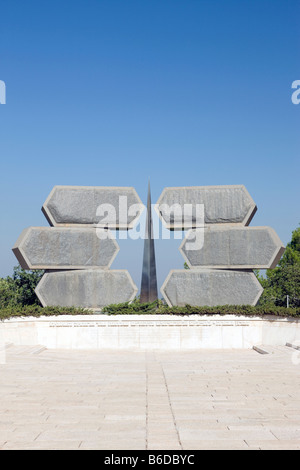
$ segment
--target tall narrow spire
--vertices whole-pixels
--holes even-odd
[[[142,274],[141,287],[140,299],[141,303],[150,302],[156,301],[158,297],[157,288],[156,265],[155,256],[155,252],[153,232],[152,216],[151,207],[151,203],[150,180],[148,186],[147,213],[145,233],[144,247],[143,264]]]

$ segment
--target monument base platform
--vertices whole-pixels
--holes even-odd
[[[204,315],[179,316],[171,315],[122,315],[110,316],[98,314],[94,315],[15,318],[0,322],[0,342],[27,346],[40,345],[50,349],[148,350],[184,350],[207,349],[248,349],[261,344],[273,346],[279,346],[287,343],[300,344],[300,319],[288,318],[279,318],[274,316],[258,317],[253,317],[229,315]]]

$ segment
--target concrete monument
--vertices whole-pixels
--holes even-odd
[[[54,269],[63,270],[61,269],[109,268],[116,256],[119,250],[119,246],[109,230],[92,228],[62,227],[57,228],[53,227],[30,227],[23,231],[13,248],[13,251],[23,269],[40,269],[45,270]],[[99,237],[99,229],[104,233]]]
[[[187,304],[194,306],[240,305],[255,305],[264,290],[252,271],[243,271],[207,269],[191,269],[189,270],[171,270],[162,287],[162,292],[166,301],[169,306],[184,306]]]
[[[197,235],[197,229],[191,230],[183,241],[180,247],[180,252],[190,268],[195,268],[197,267],[206,268],[210,267],[224,269],[224,268],[235,269],[239,267],[243,269],[271,269],[275,268],[284,251],[282,243],[275,231],[269,227],[244,227],[226,226],[221,225],[214,225],[206,226],[200,234],[204,239],[204,244],[200,249],[192,250],[186,249],[190,239],[194,239]]]
[[[77,307],[97,309],[113,303],[120,303],[133,300],[138,291],[127,270],[114,270],[89,269],[82,270],[51,272],[45,274],[36,289],[36,293],[43,306],[51,305],[56,306]]]
[[[75,186],[55,186],[49,195],[42,208],[43,213],[51,226],[94,226],[113,229],[123,230],[127,230],[134,227],[144,208],[144,206],[134,188],[130,187],[97,187]]]
[[[245,226],[249,224],[257,209],[256,205],[246,189],[244,185],[233,185],[231,186],[211,186],[187,187],[165,188],[157,202],[156,206],[156,210],[162,221],[168,229],[177,230],[188,229],[197,227],[197,219],[195,209],[197,205],[203,204],[205,208],[205,215],[204,224],[240,223]],[[194,209],[189,218],[184,212],[184,206],[191,205]],[[182,207],[182,211],[173,210],[178,208]]]
[[[248,227],[257,209],[256,205],[246,189],[242,184],[233,186],[214,186],[171,188],[165,188],[156,205],[156,209],[163,223],[171,230],[185,230],[190,229],[180,248],[180,252],[190,269],[171,271],[161,288],[161,292],[168,305],[172,306],[176,305],[181,306],[187,304],[198,306],[237,305],[245,304],[256,305],[263,291],[262,287],[251,270],[275,268],[284,251],[283,245],[274,230],[268,227]],[[202,205],[204,209],[204,218],[197,218],[197,205]],[[188,213],[184,210],[186,206],[190,207]],[[197,238],[202,240],[192,244],[191,240],[197,241]]]
[[[138,291],[129,274],[126,270],[108,270],[120,249],[109,229],[127,230],[134,227],[144,207],[134,188],[57,186],[55,186],[41,209],[52,227],[31,227],[23,231],[13,248],[13,251],[23,269],[44,269],[46,272],[36,289],[36,293],[43,306],[68,306],[98,309],[108,304],[130,301],[134,298]]]
[[[157,286],[156,267],[155,250],[153,232],[152,215],[151,198],[150,185],[150,181],[148,187],[147,210],[147,215],[146,224],[144,245],[143,262],[142,275],[141,286],[140,301],[141,303],[148,302],[153,302],[158,299]]]
[[[110,267],[119,249],[109,229],[128,230],[134,227],[144,207],[134,188],[70,186],[54,186],[42,209],[51,227],[31,227],[23,231],[12,250],[24,269],[43,269],[47,271],[37,287],[36,292],[43,305],[74,306],[98,309],[110,303],[131,301],[138,291],[127,271],[109,271]],[[284,252],[284,247],[274,230],[269,227],[248,227],[257,209],[255,203],[243,185],[226,186],[208,186],[173,188],[165,188],[156,205],[158,215],[169,230],[189,230],[179,249],[190,269],[171,271],[160,290],[168,305],[193,305],[256,304],[263,290],[252,270],[274,268]],[[157,299],[157,285],[151,210],[150,185],[148,195],[148,208],[141,288],[141,301],[151,301]],[[192,245],[191,240],[203,237],[201,243]]]

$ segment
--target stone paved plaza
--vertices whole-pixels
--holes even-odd
[[[0,365],[0,449],[73,449],[140,450],[253,449],[300,449],[300,352],[287,347],[273,348],[270,354],[263,355],[253,350],[205,350],[184,352],[47,350],[42,348],[14,346],[10,344],[5,353],[5,363]]]

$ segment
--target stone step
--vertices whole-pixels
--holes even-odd
[[[287,347],[292,348],[296,350],[300,350],[300,342],[299,344],[287,343],[286,344]]]
[[[45,350],[48,349],[44,346],[40,345],[28,346],[24,346],[14,345],[10,344],[10,352],[11,352],[15,355],[34,354],[39,354]]]
[[[264,355],[265,354],[287,355],[291,352],[288,346],[284,346],[260,345],[255,345],[252,349],[259,353]]]
[[[5,343],[3,346],[1,343],[0,347],[0,351],[6,350],[12,346],[13,346],[13,343]]]
[[[260,354],[264,355],[269,354],[270,354],[269,349],[268,351],[268,347],[260,345],[261,346],[255,346],[257,345],[253,346],[253,350],[254,350]]]

